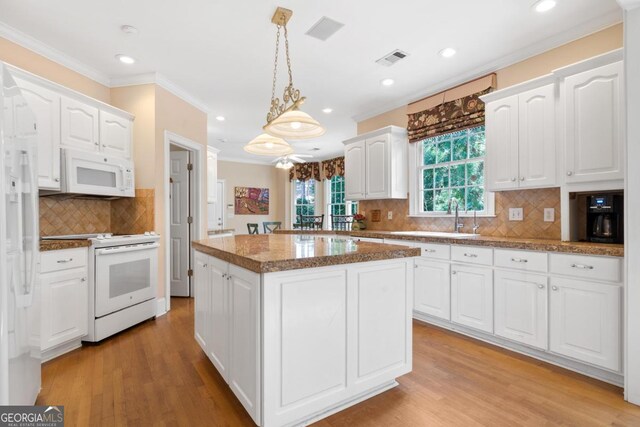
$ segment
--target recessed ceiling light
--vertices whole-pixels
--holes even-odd
[[[449,58],[454,56],[457,53],[455,49],[453,48],[448,47],[443,49],[439,52],[439,55],[445,58]]]
[[[540,0],[535,3],[534,2],[533,8],[534,8],[536,12],[541,13],[547,12],[555,7],[557,3],[556,0]]]
[[[133,64],[135,63],[135,59],[130,56],[122,54],[119,54],[115,56],[119,61],[125,64]]]
[[[390,78],[386,78],[380,81],[383,86],[390,86],[394,84],[394,80]]]
[[[323,113],[328,114],[332,112],[333,111],[332,108],[324,108],[322,111]]]
[[[138,29],[130,25],[122,25],[120,28],[123,33],[130,35],[136,35],[139,33]]]
[[[216,116],[216,120],[221,121],[225,121],[225,117],[223,116]]]

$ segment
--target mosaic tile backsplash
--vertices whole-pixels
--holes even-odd
[[[560,220],[561,216],[560,207],[560,188],[555,188],[530,190],[508,191],[495,193],[495,217],[489,218],[478,218],[479,234],[485,236],[522,238],[561,239]],[[409,200],[382,200],[360,201],[359,206],[359,211],[364,212],[368,219],[366,223],[368,230],[390,231],[411,230],[434,231],[453,231],[454,218],[431,218],[409,217]],[[508,221],[508,208],[519,208],[523,208],[524,221]],[[555,222],[544,222],[544,208],[555,208]],[[373,209],[381,209],[381,222],[373,222],[368,220]],[[473,218],[462,218],[465,227],[460,231],[472,233]],[[387,220],[389,211],[393,211],[393,220]]]
[[[137,189],[135,198],[112,200],[67,198],[69,197],[64,195],[41,197],[39,201],[40,209],[40,236],[48,236],[78,234],[91,234],[109,232],[120,234],[136,234],[154,229],[154,189]]]

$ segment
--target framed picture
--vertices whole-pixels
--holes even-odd
[[[239,187],[235,187],[235,209],[234,211],[236,215],[269,215],[269,188]]]

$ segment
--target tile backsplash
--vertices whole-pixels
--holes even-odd
[[[154,229],[154,189],[136,189],[136,198],[126,198],[115,200],[70,198],[64,195],[41,197],[39,201],[40,213],[40,235],[45,236],[78,234],[91,234],[109,232],[120,234],[135,234]]]
[[[561,239],[560,222],[560,188],[555,188],[544,189],[509,191],[495,193],[495,217],[487,218],[478,218],[479,232],[483,236],[524,238]],[[435,218],[409,217],[409,200],[380,200],[360,201],[359,206],[359,212],[364,211],[367,218],[366,224],[369,230],[391,231],[408,230],[439,231],[453,231],[453,218]],[[508,208],[523,208],[524,214],[524,221],[508,221]],[[555,208],[555,222],[544,222],[544,208]],[[460,232],[472,232],[473,218],[462,218],[465,227]],[[381,210],[381,222],[370,222],[371,211],[375,209]],[[393,219],[387,220],[389,210],[393,212]]]

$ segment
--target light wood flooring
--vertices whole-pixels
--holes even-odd
[[[434,327],[414,322],[414,371],[399,379],[400,386],[321,421],[317,425],[322,427],[345,426],[538,426],[553,425],[576,426],[640,426],[640,408],[623,401],[621,389],[548,364]],[[185,426],[252,426],[251,420],[193,338],[193,300],[173,298],[170,313],[153,321],[148,321],[96,345],[86,346],[43,365],[43,385],[37,404],[65,405],[66,426],[144,426],[148,425]]]

